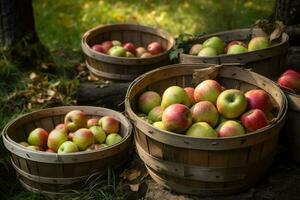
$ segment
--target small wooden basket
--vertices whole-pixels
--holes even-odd
[[[83,182],[87,180],[92,175],[96,174],[100,175],[106,172],[108,168],[116,168],[121,166],[127,161],[129,154],[129,148],[132,136],[132,127],[128,120],[121,113],[108,109],[99,107],[77,106],[68,106],[64,107],[58,107],[41,110],[24,115],[10,122],[4,129],[2,134],[4,143],[10,154],[11,162],[17,173],[19,180],[24,187],[31,191],[52,194],[66,193],[67,190],[74,190],[81,186]],[[26,141],[30,131],[40,126],[49,132],[58,124],[63,122],[65,114],[72,110],[81,110],[85,112],[88,117],[99,117],[107,115],[112,116],[119,120],[121,125],[120,129],[120,133],[123,139],[120,143],[97,150],[80,152],[61,155],[54,153],[49,153],[29,150],[19,145],[17,142]]]
[[[225,63],[239,63],[248,68],[250,68],[254,71],[271,79],[277,78],[284,70],[285,59],[288,48],[288,42],[289,38],[287,34],[283,33],[279,42],[273,45],[268,48],[251,52],[233,55],[222,54],[217,56],[211,57],[201,57],[182,53],[180,56],[180,63],[186,64],[199,63],[224,64]],[[267,36],[261,29],[254,29],[251,31],[251,29],[238,29],[207,35],[201,37],[193,43],[203,43],[207,39],[214,36],[219,36],[223,41],[228,42],[235,40],[244,41],[248,39],[249,34],[252,33],[252,36]]]
[[[86,57],[86,64],[92,75],[109,79],[123,81],[129,81],[146,72],[164,65],[170,64],[169,53],[175,42],[173,37],[168,33],[162,30],[139,25],[129,24],[115,24],[113,25],[99,26],[88,31],[82,36],[82,49]],[[115,57],[93,51],[90,46],[107,40],[118,40],[122,42],[131,42],[137,46],[141,46],[146,47],[151,42],[160,42],[165,50],[163,53],[148,58],[124,57]]]
[[[177,64],[164,67],[154,70],[141,76],[134,81],[128,90],[125,101],[126,113],[134,124],[135,132],[135,140],[138,154],[145,164],[152,178],[158,183],[177,192],[192,194],[213,195],[219,195],[236,193],[247,189],[256,184],[265,174],[271,164],[275,154],[279,133],[285,121],[287,109],[287,101],[285,95],[275,83],[268,79],[260,75],[238,67],[232,66],[225,66],[217,67],[211,64],[195,64],[191,65],[185,64]],[[214,78],[212,75],[216,75],[217,80],[226,88],[234,88],[246,91],[256,88],[260,88],[266,91],[272,96],[278,107],[274,120],[267,126],[254,132],[239,136],[213,139],[209,138],[193,138],[188,136],[160,130],[146,122],[137,115],[137,100],[140,94],[147,90],[152,90],[162,94],[165,89],[173,85],[177,85],[182,87],[195,86],[193,82],[200,75],[204,79]]]

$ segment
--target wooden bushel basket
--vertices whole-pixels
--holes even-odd
[[[99,26],[86,32],[82,38],[82,49],[86,57],[86,64],[92,75],[118,81],[129,81],[148,71],[164,65],[170,64],[169,53],[175,42],[173,37],[168,33],[162,30],[139,25],[129,24],[115,24],[113,25]],[[107,40],[118,40],[122,42],[132,42],[137,47],[142,46],[146,48],[149,43],[155,41],[161,43],[165,51],[162,53],[148,58],[126,57],[115,57],[95,52],[90,48],[93,45]]]
[[[128,120],[120,113],[112,110],[99,107],[77,106],[67,106],[65,107],[58,107],[41,110],[24,115],[10,122],[4,129],[2,134],[5,147],[7,148],[10,153],[11,162],[17,173],[19,180],[24,187],[30,191],[56,195],[66,193],[70,190],[74,190],[79,189],[86,180],[92,175],[100,175],[106,173],[108,168],[117,168],[123,165],[127,160],[129,155],[128,151],[132,136],[132,127]],[[119,143],[102,149],[90,151],[85,151],[61,155],[54,153],[50,153],[34,151],[24,148],[17,143],[26,140],[30,131],[37,127],[41,127],[48,131],[52,130],[57,124],[62,123],[64,119],[64,115],[70,111],[76,109],[84,111],[88,117],[100,117],[106,115],[112,116],[119,120],[121,125],[120,130],[123,140]]]
[[[265,76],[271,79],[276,78],[281,75],[284,70],[285,58],[288,48],[288,42],[289,38],[287,34],[283,33],[279,42],[273,45],[268,48],[251,52],[233,55],[222,54],[217,56],[211,57],[202,57],[186,54],[180,54],[180,63],[188,64],[197,63],[209,63],[213,64],[236,63],[240,63],[245,66],[252,69],[255,72]],[[245,41],[248,37],[251,32],[251,29],[235,29],[237,30],[226,31],[208,35],[201,37],[193,43],[203,43],[207,39],[213,36],[219,36],[223,41],[228,42],[235,40]],[[265,36],[266,34],[260,29],[252,29],[252,36]]]
[[[147,73],[136,79],[128,89],[125,101],[126,114],[128,115],[134,125],[136,146],[138,154],[145,164],[152,178],[158,183],[177,192],[192,194],[211,195],[219,195],[236,193],[247,189],[256,184],[264,176],[274,157],[278,140],[279,133],[285,121],[287,108],[287,101],[285,95],[275,83],[268,79],[256,73],[234,66],[229,66],[213,67],[216,65],[200,64],[180,64],[163,67]],[[182,87],[195,86],[194,80],[200,77],[202,80],[216,77],[218,81],[226,88],[235,88],[245,91],[255,88],[260,88],[266,91],[272,96],[274,101],[277,106],[275,117],[268,126],[254,132],[245,135],[226,138],[193,138],[188,136],[160,130],[143,120],[136,115],[137,107],[136,103],[140,94],[147,90],[152,90],[162,94],[165,89],[173,85],[177,85]]]

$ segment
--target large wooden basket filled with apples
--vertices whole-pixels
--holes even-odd
[[[264,175],[270,165],[275,155],[279,132],[283,125],[286,117],[287,105],[286,97],[277,85],[270,80],[258,74],[236,66],[218,66],[210,64],[180,64],[163,67],[145,74],[135,80],[128,90],[125,102],[126,112],[134,124],[136,148],[140,157],[144,162],[152,178],[160,184],[178,192],[193,194],[216,195],[236,193],[249,188],[258,182]]]
[[[284,70],[285,57],[288,49],[288,40],[289,38],[287,34],[283,32],[277,39],[270,42],[269,36],[261,29],[256,28],[254,29],[237,29],[203,36],[192,41],[190,45],[192,47],[186,52],[180,54],[180,63],[184,63],[188,64],[195,63],[210,63],[214,64],[235,63],[240,63],[245,66],[252,69],[253,71],[272,79],[277,78]]]
[[[10,153],[11,162],[17,173],[19,180],[24,187],[31,191],[52,194],[67,193],[67,191],[79,189],[85,181],[92,177],[97,177],[107,172],[108,168],[117,168],[123,165],[127,161],[129,154],[128,150],[131,140],[131,135],[132,127],[128,120],[120,113],[112,110],[99,107],[75,106],[68,106],[66,107],[56,107],[33,112],[20,117],[14,120],[7,125],[3,131],[3,138],[4,144]]]
[[[115,24],[113,25],[99,26],[88,31],[82,36],[82,49],[86,57],[86,63],[88,68],[92,74],[97,77],[103,77],[109,79],[123,81],[129,81],[146,72],[164,65],[170,64],[169,53],[175,42],[173,37],[168,33],[162,30],[139,25],[129,24]]]

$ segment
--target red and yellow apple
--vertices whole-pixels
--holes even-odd
[[[268,121],[266,116],[264,112],[262,110],[258,109],[253,109],[245,113],[241,116],[241,121],[243,125],[248,132],[252,132],[264,127],[268,125]]]
[[[73,132],[81,128],[86,128],[87,126],[87,117],[83,111],[79,110],[72,110],[66,114],[64,119],[64,123],[67,128],[67,130]]]
[[[164,92],[162,96],[162,98],[161,105],[162,109],[166,109],[169,106],[175,104],[183,104],[187,106],[190,106],[190,102],[189,97],[186,92],[182,87],[176,86],[169,86]]]
[[[140,111],[146,114],[147,114],[155,107],[160,105],[162,100],[160,95],[156,92],[152,91],[146,91],[141,95],[139,96],[138,103],[138,107]]]
[[[148,119],[153,122],[161,121],[162,120],[162,116],[163,110],[161,106],[157,106],[155,107],[150,111],[148,115]]]
[[[259,50],[264,49],[269,47],[269,41],[267,37],[266,37],[259,36],[252,38],[248,44],[248,50],[249,52]]]
[[[88,119],[87,122],[87,128],[91,128],[93,126],[97,126],[98,124],[99,118],[90,118],[92,119]]]
[[[195,104],[196,102],[194,98],[194,91],[195,89],[191,87],[185,87],[184,89],[186,92],[189,98],[189,106],[187,107],[189,107]]]
[[[217,110],[215,106],[211,102],[207,101],[201,101],[197,103],[191,108],[191,110],[193,122],[206,122],[212,126],[213,128],[217,124],[219,119],[219,115]]]
[[[27,141],[29,145],[39,146],[41,147],[45,147],[47,144],[48,135],[49,135],[47,131],[45,129],[41,128],[37,128],[35,129],[29,133],[29,135]]]
[[[104,48],[105,52],[108,52],[110,48],[114,47],[113,46],[112,41],[105,41],[100,45]]]
[[[53,129],[49,134],[48,138],[47,143],[48,148],[52,149],[53,151],[57,152],[58,149],[61,144],[68,140],[68,137],[66,131],[59,129]]]
[[[79,150],[84,150],[90,145],[94,143],[94,136],[92,132],[89,129],[85,128],[80,128],[82,129],[78,129],[75,133],[74,131],[73,141],[75,145],[76,144]]]
[[[203,81],[199,84],[196,87],[194,93],[194,98],[196,102],[205,101],[209,101],[214,104],[215,104],[218,97],[222,91],[222,87],[221,86],[217,81],[213,80],[206,80],[204,81]]]
[[[237,136],[245,134],[245,131],[242,125],[238,122],[234,120],[227,120],[218,125],[217,129],[216,130],[220,138],[221,137],[226,137]]]
[[[119,131],[120,126],[120,122],[115,118],[111,116],[105,116],[101,118],[100,119],[98,123],[98,125],[102,128],[104,132],[108,134],[113,133],[118,133]]]

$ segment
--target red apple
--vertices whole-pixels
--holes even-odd
[[[56,152],[57,152],[58,149],[61,144],[68,140],[68,138],[67,133],[63,130],[57,129],[53,129],[49,134],[47,143],[48,147],[49,148]]]
[[[187,130],[186,135],[193,137],[202,138],[217,138],[218,136],[217,132],[207,123],[205,122],[199,122],[192,124],[192,126]]]
[[[82,129],[78,129],[74,134],[73,140],[74,144],[76,144],[79,149],[80,150],[84,150],[90,145],[94,143],[94,136],[92,132],[89,129],[85,128],[80,128]]]
[[[87,122],[87,128],[89,128],[93,126],[97,126],[98,124],[99,118],[90,118],[92,119],[88,119]]]
[[[73,110],[66,114],[64,121],[64,125],[65,124],[68,130],[69,131],[73,132],[81,128],[86,128],[87,126],[87,117],[83,111],[79,110]]]
[[[129,43],[125,43],[123,46],[123,47],[126,51],[130,52],[135,55],[136,52],[135,48],[136,49],[135,45],[133,43],[127,42]]]
[[[186,92],[182,87],[176,86],[170,86],[172,87],[168,87],[164,92],[162,96],[161,106],[164,110],[165,109],[169,106],[173,104],[183,104],[189,107],[190,106],[189,97]]]
[[[140,47],[136,48],[135,52],[136,50],[136,54],[134,54],[138,57],[141,57],[143,54],[147,52],[147,50],[143,47]]]
[[[294,93],[299,93],[300,91],[300,74],[293,70],[287,70],[282,74],[278,80],[278,83],[281,88],[286,89]]]
[[[152,91],[146,91],[141,95],[139,96],[138,103],[138,107],[140,111],[146,114],[147,114],[155,107],[160,105],[162,100],[160,95],[156,92]]]
[[[226,54],[230,46],[235,45],[240,45],[246,48],[247,48],[247,46],[244,42],[236,40],[234,40],[230,42],[225,46],[224,51]]]
[[[105,50],[102,45],[98,44],[96,44],[92,46],[92,49],[97,52],[104,53],[105,53]]]
[[[194,91],[195,89],[191,87],[187,87],[183,89],[186,91],[186,92],[188,96],[189,100],[189,107],[195,104],[196,102],[194,98]]]
[[[227,120],[218,125],[217,129],[216,130],[219,136],[220,137],[224,137],[237,136],[245,134],[245,131],[243,127],[239,122],[232,120]]]
[[[265,114],[262,110],[258,109],[253,109],[245,113],[241,116],[241,121],[243,125],[246,129],[248,132],[252,132],[264,127],[268,125],[268,123],[267,118]]]
[[[162,120],[163,124],[167,131],[180,132],[185,130],[190,126],[192,122],[192,118],[191,113],[188,107],[182,104],[174,104],[172,105],[171,105],[165,109],[162,116]]]
[[[43,147],[45,147],[47,145],[48,133],[45,129],[41,128],[37,128],[35,129],[29,133],[29,135],[27,141],[29,144],[30,145],[38,146]]]
[[[157,106],[155,107],[150,111],[148,115],[148,119],[152,121],[150,122],[155,122],[160,121],[162,120],[162,116],[163,110],[161,106]]]
[[[105,116],[103,117],[99,120],[98,125],[102,128],[104,132],[108,134],[113,133],[118,133],[119,131],[120,126],[120,122],[118,120],[111,116]]]
[[[260,109],[264,111],[266,111],[270,110],[272,105],[271,103],[271,99],[269,95],[266,91],[259,89],[252,89],[254,90],[250,90],[244,94],[247,99],[248,103],[248,110],[255,109],[255,108]]]
[[[228,89],[224,91],[218,96],[216,104],[218,112],[226,118],[231,119],[237,118],[238,117],[246,110],[247,106],[247,100],[245,96],[240,90],[234,89]]]
[[[219,95],[222,91],[222,87],[221,86],[217,81],[213,80],[206,80],[202,82],[196,86],[194,93],[194,98],[196,102],[203,101],[209,101],[215,104],[217,99]]]
[[[113,47],[112,41],[105,41],[100,45],[104,48],[105,52],[108,52],[111,47]]]
[[[147,48],[147,51],[151,53],[153,55],[159,54],[159,53],[163,52],[163,48],[160,43],[156,42],[153,42],[149,44]]]
[[[203,101],[196,103],[191,109],[191,110],[193,121],[194,122],[206,122],[212,126],[213,127],[217,124],[219,119],[219,115],[217,110],[215,106],[211,102],[207,101]]]

